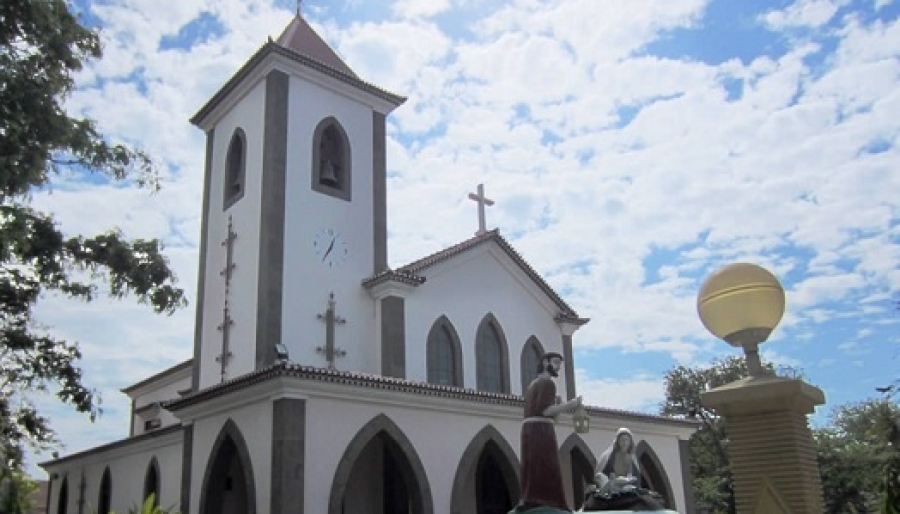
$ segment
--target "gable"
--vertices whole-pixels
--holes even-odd
[[[395,270],[400,274],[417,276],[426,281],[431,277],[435,280],[450,269],[458,269],[463,275],[474,272],[479,265],[488,265],[476,259],[488,258],[503,268],[502,272],[517,282],[524,291],[528,292],[532,299],[545,307],[552,317],[558,321],[567,321],[580,325],[586,323],[588,319],[581,318],[562,298],[495,229],[413,262]]]

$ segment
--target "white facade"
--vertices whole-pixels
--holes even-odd
[[[443,315],[454,325],[462,343],[463,387],[476,389],[476,359],[474,342],[478,328],[484,317],[491,313],[503,330],[508,350],[511,392],[522,395],[520,357],[526,341],[535,336],[546,351],[563,354],[562,329],[554,319],[558,309],[546,296],[500,248],[493,244],[483,244],[453,259],[441,262],[421,273],[427,280],[409,295],[406,304],[407,326],[410,342],[407,347],[408,379],[426,381],[426,340],[433,323]],[[560,396],[567,397],[564,380],[558,386]]]
[[[360,286],[361,280],[373,274],[373,234],[370,219],[373,208],[372,171],[373,109],[368,106],[294,77],[290,80],[287,190],[293,193],[286,198],[285,227],[285,257],[282,341],[296,362],[325,364],[326,359],[315,349],[324,342],[325,324],[315,316],[325,311],[330,293],[334,293],[338,314],[347,321],[339,328],[341,344],[348,353],[340,362],[341,369],[373,373],[379,372],[378,362],[371,346],[366,344],[374,330],[374,303]],[[352,201],[347,201],[311,191],[309,172],[315,122],[333,117],[345,130],[350,143],[352,156]],[[347,255],[341,262],[329,265],[316,253],[314,245],[317,235],[330,230],[340,235],[346,245]]]
[[[132,438],[43,464],[52,477],[50,512],[84,514],[87,503],[108,493],[111,508],[119,512],[139,503],[150,488],[159,492],[162,506],[176,505],[185,513],[433,513],[506,512],[517,502],[523,380],[526,348],[563,354],[568,366],[557,381],[557,395],[570,399],[577,393],[572,362],[572,335],[584,322],[494,230],[395,270],[387,269],[385,116],[405,100],[359,80],[298,15],[278,40],[265,44],[192,120],[208,135],[194,359],[123,390],[133,398]],[[594,462],[622,425],[635,433],[647,485],[663,492],[673,507],[690,510],[685,444],[695,425],[683,421],[591,408],[593,431],[575,435],[571,416],[561,416],[556,428],[563,474],[573,505],[593,471]],[[433,332],[436,326],[450,327],[456,352],[442,353]],[[484,375],[505,377],[499,390],[480,387]],[[448,370],[456,373],[450,386],[433,377]]]
[[[261,192],[263,129],[263,107],[265,100],[264,83],[258,83],[247,94],[215,127],[212,150],[209,156],[212,169],[224,169],[228,146],[236,129],[241,128],[246,136],[246,178],[243,198],[224,212],[222,208],[224,201],[224,174],[209,174],[209,203],[205,246],[213,251],[208,252],[205,270],[205,288],[200,294],[204,299],[200,344],[199,373],[200,387],[221,382],[221,368],[218,359],[222,351],[222,331],[225,285],[221,275],[226,266],[227,253],[221,243],[228,237],[229,220],[237,237],[234,243],[233,262],[238,263],[233,270],[229,296],[230,314],[234,321],[230,328],[230,339],[236,341],[248,341],[255,338],[258,276],[259,216],[262,199]],[[229,349],[232,354],[225,377],[229,379],[252,370],[255,366],[254,348],[249,345],[232,345]]]
[[[163,403],[178,397],[182,394],[191,391],[191,361],[188,361],[122,390],[126,394],[132,399],[132,410],[130,435],[135,436],[154,430],[179,424],[179,420],[169,411],[162,407]]]

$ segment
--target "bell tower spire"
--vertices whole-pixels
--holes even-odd
[[[387,269],[386,176],[386,115],[406,100],[361,80],[301,16],[302,0],[295,0],[296,14],[278,38],[265,43],[191,120],[208,134],[195,340],[194,388],[200,389],[273,365],[285,352],[293,362],[316,366],[335,366],[335,357],[341,357],[341,370],[380,373],[380,351],[375,341],[375,301],[361,288],[362,281]],[[326,311],[326,363],[317,349],[322,343],[304,336],[322,331],[321,305],[330,305],[331,318]],[[341,318],[334,315],[334,301],[340,298]],[[224,282],[218,271],[228,269]],[[242,263],[232,273],[231,263]],[[222,299],[227,298],[224,315]]]

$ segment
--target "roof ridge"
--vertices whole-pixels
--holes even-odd
[[[332,69],[349,75],[355,78],[359,78],[337,53],[309,24],[298,12],[274,42],[281,47],[314,60]]]
[[[400,271],[415,274],[483,244],[488,241],[495,241],[504,251],[544,292],[562,311],[557,318],[564,321],[571,321],[582,325],[588,322],[588,318],[580,318],[576,312],[546,281],[504,237],[499,233],[499,229],[495,228],[482,234],[477,234],[473,237],[439,251],[433,253],[396,269]]]

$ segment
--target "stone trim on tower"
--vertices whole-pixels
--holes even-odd
[[[194,335],[194,351],[193,355],[191,387],[192,391],[199,390],[202,350],[202,338],[205,290],[208,249],[209,224],[210,210],[210,188],[212,169],[212,156],[214,149],[215,129],[210,129],[207,133],[207,138],[202,199],[201,225],[198,278]]]
[[[191,485],[192,469],[193,447],[193,425],[187,425],[182,428],[183,433],[181,482],[180,505],[180,512],[186,513],[190,512]]]
[[[562,336],[562,340],[564,363],[564,369],[566,389],[566,394],[567,400],[574,399],[577,395],[575,376],[574,360],[574,356],[572,339],[572,335],[564,335]]]
[[[693,475],[691,469],[690,458],[691,454],[690,445],[690,440],[679,440],[678,443],[679,456],[684,498],[684,505],[683,507],[685,512],[694,512],[696,511],[693,487]]]
[[[372,142],[373,160],[372,164],[373,200],[373,272],[375,274],[388,270],[387,245],[386,154],[386,118],[384,114],[373,111],[372,123]]]
[[[289,75],[273,69],[266,77],[265,115],[263,138],[263,157],[261,214],[259,219],[260,227],[257,311],[256,358],[256,369],[264,368],[276,360],[275,345],[281,342],[283,282],[284,268],[285,192],[286,187],[289,84]]]
[[[306,401],[301,399],[278,399],[273,402],[273,419],[271,445],[272,468],[271,489],[271,513],[284,513],[303,514],[305,495],[305,475]]]
[[[381,375],[389,377],[406,378],[406,363],[405,302],[404,298],[397,296],[388,296],[378,300],[380,304],[381,324]]]

